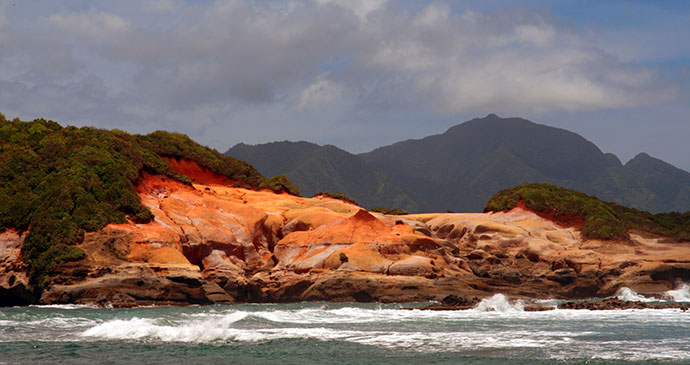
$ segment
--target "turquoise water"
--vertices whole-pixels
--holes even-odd
[[[114,309],[79,306],[47,306],[0,308],[0,363],[37,363],[118,364],[137,363],[160,364],[232,363],[251,364],[330,364],[525,363],[610,363],[651,362],[690,363],[690,313],[677,310],[637,310],[591,311],[557,310],[545,312],[523,312],[519,303],[510,303],[499,295],[484,302],[474,310],[441,312],[398,309],[403,305],[311,303],[190,307],[147,307],[127,309]]]

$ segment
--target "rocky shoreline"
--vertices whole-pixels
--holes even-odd
[[[486,298],[500,292],[510,297],[572,299],[609,297],[624,286],[646,295],[659,295],[690,279],[690,242],[675,242],[641,232],[632,232],[630,241],[583,240],[577,226],[565,226],[520,207],[501,213],[442,213],[393,216],[367,212],[356,205],[326,197],[304,198],[267,191],[247,190],[207,179],[212,173],[192,163],[186,163],[184,172],[195,182],[190,186],[155,175],[142,175],[137,190],[142,201],[156,216],[149,224],[110,224],[100,231],[87,233],[78,247],[86,253],[83,260],[61,264],[53,269],[51,285],[40,291],[29,282],[26,265],[21,261],[21,247],[26,234],[9,230],[0,234],[0,306],[39,304],[86,304],[116,306],[214,304],[319,301],[399,302],[440,301],[449,296],[460,298]],[[605,306],[631,306],[604,300],[598,304],[569,304],[572,308]],[[447,306],[466,307],[468,303],[454,303]]]
[[[679,309],[684,312],[690,310],[690,302],[669,302],[665,301],[653,302],[648,302],[624,300],[616,298],[601,298],[603,299],[579,300],[572,300],[559,303],[555,306],[547,306],[532,300],[522,306],[522,311],[531,312],[549,311],[557,309],[582,310],[615,310],[638,309]],[[441,303],[432,305],[403,309],[410,310],[427,310],[440,311],[467,310],[476,308],[479,303],[487,298],[471,297],[467,298],[450,295],[443,299]]]

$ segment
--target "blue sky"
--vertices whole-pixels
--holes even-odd
[[[352,152],[364,152],[382,145],[445,131],[448,127],[489,113],[527,118],[535,122],[572,130],[626,161],[643,151],[690,171],[690,8],[689,1],[431,1],[325,0],[275,1],[238,0],[216,1],[151,0],[89,1],[64,0],[0,1],[0,111],[8,117],[32,118],[44,117],[67,124],[117,128],[143,134],[158,129],[179,131],[222,151],[239,142],[260,143],[278,140],[302,140],[336,145]]]

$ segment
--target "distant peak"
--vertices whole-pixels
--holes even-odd
[[[634,158],[634,159],[643,158],[650,158],[652,157],[648,154],[644,152],[640,152],[642,153],[638,153]]]
[[[484,119],[502,119],[499,116],[493,113],[491,113],[487,115]]]

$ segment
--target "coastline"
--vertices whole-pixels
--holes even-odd
[[[195,181],[189,186],[161,176],[143,174],[136,188],[142,203],[153,212],[154,220],[149,223],[110,224],[100,231],[86,233],[78,248],[86,254],[82,260],[63,263],[53,268],[51,284],[41,291],[31,282],[20,252],[27,232],[5,231],[0,236],[0,306],[38,304],[91,304],[127,308],[143,305],[175,305],[251,303],[286,303],[322,301],[343,302],[440,302],[448,296],[488,298],[499,292],[511,298],[568,299],[612,297],[620,288],[630,288],[645,296],[660,296],[690,281],[690,244],[633,231],[627,241],[584,239],[578,227],[555,221],[520,206],[506,212],[391,215],[368,212],[351,203],[323,196],[307,198],[268,191],[255,191],[220,183],[215,175],[194,163],[186,162],[184,172]]]

